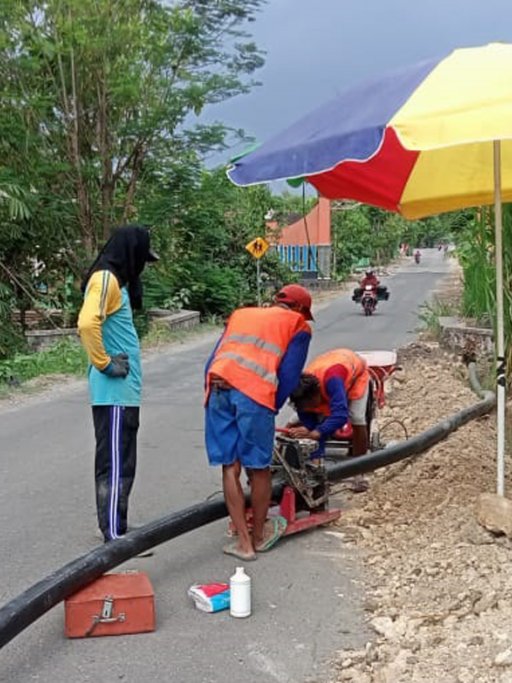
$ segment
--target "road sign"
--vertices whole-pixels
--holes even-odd
[[[245,248],[247,249],[255,259],[260,259],[266,252],[270,246],[268,242],[262,237],[257,237],[247,244]]]

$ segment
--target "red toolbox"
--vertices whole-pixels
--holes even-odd
[[[65,635],[69,638],[129,634],[155,631],[155,616],[154,593],[151,583],[147,575],[141,572],[125,572],[127,573],[106,574],[73,595],[65,601]]]

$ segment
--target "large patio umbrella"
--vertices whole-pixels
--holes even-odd
[[[314,111],[251,153],[238,159],[228,171],[228,176],[236,185],[248,185],[282,179],[302,178],[312,184],[323,196],[333,199],[352,199],[400,213],[407,218],[415,219],[461,208],[494,203],[496,240],[497,370],[498,379],[497,490],[501,496],[504,492],[505,395],[503,304],[502,227],[501,202],[512,199],[512,45],[498,43],[480,47],[459,49],[444,57],[420,62],[379,79],[349,89],[330,102]]]

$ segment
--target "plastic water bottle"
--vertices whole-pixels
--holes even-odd
[[[242,618],[250,616],[251,612],[251,578],[245,572],[243,567],[236,567],[235,574],[230,577],[230,615],[237,618]]]

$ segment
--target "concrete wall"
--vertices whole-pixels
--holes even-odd
[[[494,346],[493,329],[475,327],[468,325],[463,321],[457,318],[448,316],[439,318],[441,333],[440,341],[441,345],[454,351],[459,352],[463,352],[469,350],[473,351],[479,355],[490,355],[494,353]]]
[[[200,324],[200,314],[198,311],[184,310],[172,313],[170,311],[163,309],[150,309],[148,313],[151,319],[157,324],[166,326],[173,330],[177,330],[192,329]]]
[[[32,351],[39,351],[50,347],[63,339],[70,339],[79,343],[80,341],[76,328],[58,328],[56,329],[30,330],[25,331],[25,337],[29,346]],[[164,309],[151,309],[148,313],[151,319],[170,328],[171,330],[190,329],[200,324],[200,315],[198,311],[194,311],[184,310],[174,313]]]
[[[325,279],[329,279],[331,275],[331,245],[318,245],[318,263],[319,277]]]
[[[25,332],[25,337],[31,350],[35,351],[39,351],[50,347],[63,339],[69,339],[78,343],[80,342],[76,328],[56,328],[58,329],[34,330],[29,330]]]

